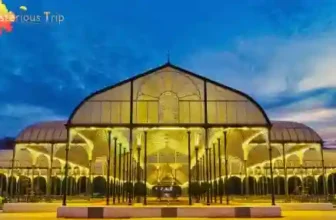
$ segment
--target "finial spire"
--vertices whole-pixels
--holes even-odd
[[[167,56],[167,62],[169,65],[170,61],[170,51],[168,49]]]

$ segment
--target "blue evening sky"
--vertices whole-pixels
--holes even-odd
[[[44,120],[65,119],[73,109],[84,97],[96,90],[165,63],[168,51],[170,51],[172,63],[248,93],[262,105],[272,119],[291,120],[306,123],[316,129],[326,139],[336,138],[336,0],[226,0],[198,1],[176,0],[164,1],[142,0],[102,0],[96,1],[80,0],[3,0],[9,8],[17,14],[42,15],[44,11],[62,14],[66,19],[60,24],[43,22],[39,24],[25,23],[15,23],[13,33],[5,33],[0,36],[0,136],[15,136],[20,130],[29,124]],[[29,9],[25,13],[18,9],[22,4]]]

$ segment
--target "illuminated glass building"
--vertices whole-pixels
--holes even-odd
[[[68,199],[81,198],[105,197],[108,204],[119,203],[155,203],[157,198],[178,197],[180,203],[225,203],[251,197],[256,201],[284,201],[294,195],[314,195],[314,198],[326,199],[328,194],[335,194],[335,179],[334,172],[336,153],[332,150],[323,149],[323,141],[315,131],[304,124],[293,122],[271,121],[260,105],[249,96],[241,92],[168,63],[159,67],[91,94],[76,107],[67,121],[54,121],[37,123],[22,130],[16,138],[14,151],[10,149],[0,151],[0,184],[1,193],[13,198],[34,193],[53,198],[63,198],[64,205]]]

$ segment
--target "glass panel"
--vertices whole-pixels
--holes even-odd
[[[140,104],[136,104],[139,106],[133,111],[135,111],[137,123],[163,123],[167,124],[186,123],[202,123],[203,105],[201,105],[202,99],[202,80],[196,78],[171,68],[165,68],[140,78],[134,81],[134,99],[137,103],[141,101],[148,100],[156,101],[156,106],[152,103],[147,106]],[[139,117],[139,113],[143,117],[151,119],[149,121]],[[142,112],[150,109],[148,115]]]

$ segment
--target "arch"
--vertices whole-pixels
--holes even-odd
[[[39,154],[36,159],[36,163],[35,166],[40,167],[38,166],[45,167],[49,167],[49,165],[50,161],[48,156],[44,154]]]
[[[324,194],[324,186],[323,175],[319,175],[321,176],[318,176],[317,183],[317,194],[322,195]]]
[[[18,166],[23,167],[28,167],[32,166],[33,162],[33,157],[32,153],[28,150],[24,148],[18,147],[16,147],[16,158],[18,161]]]
[[[271,185],[270,183],[271,179],[270,178],[265,176],[261,176],[258,180],[257,185],[257,193],[255,194],[265,195],[269,194],[271,189]]]
[[[93,179],[93,193],[97,195],[94,196],[104,196],[106,191],[106,182],[105,178],[102,177],[102,176],[98,176]]]
[[[235,176],[232,176],[228,178],[228,186],[227,186],[229,190],[229,193],[233,195],[241,195],[242,191],[241,185],[242,183],[240,178]]]
[[[29,177],[22,175],[21,175],[18,180],[18,194],[21,195],[25,195],[30,194],[31,190],[31,179]]]
[[[306,194],[312,195],[310,194],[314,194],[318,193],[316,191],[316,179],[312,176],[307,176],[303,178],[303,182],[304,188],[303,192]]]
[[[300,165],[300,160],[299,156],[295,154],[292,154],[285,159],[287,160],[286,164],[288,168],[293,167],[299,167]]]
[[[227,152],[229,156],[229,160],[232,157],[237,158],[241,161],[245,160],[244,159],[244,151],[242,146],[243,140],[244,142],[244,137],[241,132],[242,131],[236,130],[231,130],[227,131]]]
[[[76,183],[76,179],[74,177],[70,176],[67,178],[68,183],[67,181],[67,195],[72,196],[76,193],[76,188],[77,184]],[[63,177],[62,184],[62,189],[64,189],[65,185],[65,181],[66,179],[64,178]]]
[[[61,189],[61,179],[59,177],[55,176],[54,175],[51,179],[51,195],[60,195],[62,194]]]
[[[249,166],[250,166],[263,163],[268,164],[269,164],[269,153],[268,148],[265,144],[255,145],[252,149],[251,148],[248,154],[248,158],[247,162]],[[276,158],[282,155],[280,153],[277,147],[272,146],[272,158]]]
[[[5,174],[1,173],[0,174],[0,196],[3,196],[5,193],[7,189],[7,178]]]
[[[9,186],[8,189],[8,194],[12,193],[11,192],[11,188],[13,185],[13,195],[14,195],[17,189],[17,181],[15,177],[9,176],[8,181]]]
[[[77,185],[79,186],[77,186],[78,188],[78,193],[81,194],[85,194],[87,189],[87,184],[88,178],[86,176],[82,176],[80,177],[79,177]]]
[[[62,163],[60,159],[58,158],[54,158],[53,161],[53,170],[56,170],[58,168],[62,168]]]
[[[331,173],[328,177],[328,192],[329,194],[334,195],[336,194],[336,175],[335,173]]]
[[[242,190],[245,195],[255,195],[257,191],[257,183],[256,178],[252,176],[248,176],[247,179],[245,176],[243,180]],[[246,180],[248,181],[246,186]],[[247,186],[248,188],[245,187]]]
[[[45,195],[46,193],[46,180],[45,178],[41,176],[36,176],[38,177],[35,177],[33,181],[34,181],[34,191],[36,195]]]
[[[275,194],[280,195],[284,195],[285,193],[285,180],[283,176],[276,176],[274,179],[274,186]]]
[[[297,176],[291,176],[290,178],[289,176],[288,183],[288,190],[289,194],[294,194],[296,195],[301,194],[302,187],[302,183],[300,178]]]
[[[70,163],[69,165],[72,169],[74,164],[79,164],[77,165],[88,166],[88,159],[87,152],[83,146],[79,145],[72,145],[69,151],[68,155],[69,159],[73,164],[72,164]],[[60,146],[56,152],[55,151],[55,156],[59,158],[65,158],[65,152],[66,146],[64,145],[65,146]]]
[[[233,102],[224,102],[223,107],[233,110],[241,109],[250,111],[252,114],[250,118],[245,118],[243,123],[248,124],[254,123],[257,117],[261,126],[266,126],[271,125],[270,121],[264,110],[261,107],[253,98],[242,92],[221,84],[171,64],[168,63],[145,72],[129,79],[108,87],[102,89],[91,94],[79,103],[71,114],[67,122],[68,125],[75,124],[98,124],[111,123],[112,107],[111,100],[122,100],[124,102],[114,103],[113,110],[117,115],[121,105],[129,109],[130,104],[129,102],[131,95],[130,93],[131,87],[134,83],[134,92],[136,92],[143,82],[159,74],[159,77],[167,77],[167,73],[176,73],[193,80],[196,87],[204,89],[204,85],[206,85],[209,94],[219,94],[217,96],[233,100],[239,99],[240,102],[238,106]],[[129,111],[124,111],[125,115],[120,118],[121,123],[129,123]],[[93,109],[100,109],[100,115],[105,117],[96,116],[92,116]],[[161,87],[165,87],[168,82],[165,82]],[[213,109],[209,101],[209,109]],[[236,124],[239,124],[243,121],[236,121]],[[230,96],[227,95],[223,96],[223,94],[230,94]],[[158,88],[159,84],[155,86]],[[191,94],[184,94],[187,96]],[[202,105],[200,103],[196,105]],[[155,108],[155,104],[152,108]],[[231,105],[234,107],[231,109]],[[90,115],[92,117],[86,117]],[[91,102],[94,101],[99,103]]]

